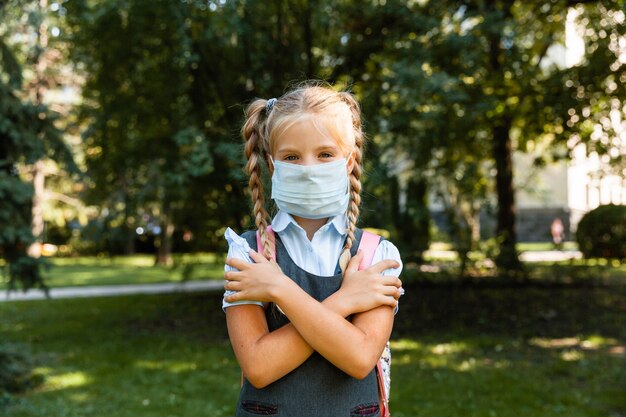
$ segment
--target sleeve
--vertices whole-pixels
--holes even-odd
[[[388,276],[394,276],[399,277],[403,268],[403,264],[399,252],[397,248],[394,244],[387,240],[382,240],[378,246],[374,254],[372,261],[372,265],[384,260],[388,259],[397,261],[400,265],[398,268],[388,269],[383,271],[381,275]],[[399,302],[394,312],[395,315],[398,311]]]
[[[253,262],[249,255],[249,250],[251,249],[246,239],[243,238],[236,234],[231,228],[227,228],[224,235],[229,245],[228,256],[230,258],[236,258],[244,260],[252,264]],[[235,292],[226,290],[224,293],[224,298],[222,304],[222,308],[224,312],[227,307],[239,305],[250,304],[258,305],[264,308],[266,307],[266,303],[250,300],[244,300],[232,303],[225,302],[225,297],[234,293]],[[225,272],[236,270],[237,269],[225,264],[224,269]]]

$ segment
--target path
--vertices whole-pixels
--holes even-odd
[[[528,251],[520,253],[520,259],[524,262],[550,262],[563,261],[575,259],[582,259],[583,255],[580,251],[570,250],[565,250],[559,251],[554,250],[550,251]]]
[[[137,284],[129,285],[91,286],[64,287],[60,288],[51,288],[49,293],[52,299],[86,297],[115,296],[119,296],[135,294],[156,294],[161,293],[184,292],[215,290],[223,290],[223,281],[219,280],[217,281],[190,281],[179,283]],[[24,293],[21,290],[9,292],[5,290],[0,291],[0,302],[13,301],[36,300],[41,300],[46,298],[43,291],[33,289]]]

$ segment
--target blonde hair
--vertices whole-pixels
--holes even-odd
[[[352,153],[354,157],[354,164],[350,177],[350,202],[347,210],[348,224],[346,241],[339,262],[341,269],[344,273],[351,256],[350,251],[355,240],[356,225],[359,215],[361,185],[362,161],[364,146],[364,135],[362,130],[360,106],[350,92],[339,92],[324,84],[308,82],[278,98],[266,112],[268,100],[257,99],[250,103],[245,112],[246,119],[242,129],[242,135],[245,141],[246,171],[250,176],[249,185],[253,207],[254,221],[261,237],[263,255],[268,259],[272,257],[271,246],[267,231],[269,216],[264,204],[261,160],[268,164],[269,156],[273,154],[277,139],[292,125],[303,120],[310,120],[321,133],[330,135],[346,155]]]

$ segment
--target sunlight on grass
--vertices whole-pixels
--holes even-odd
[[[155,283],[180,282],[184,280],[218,280],[223,278],[223,260],[221,256],[211,253],[175,255],[176,262],[174,267],[154,266],[154,257],[150,255],[141,255],[106,257],[92,256],[88,257],[46,258],[51,266],[42,271],[45,283],[52,288],[71,286],[140,284]],[[6,289],[6,282],[0,280],[0,289]]]
[[[617,340],[613,338],[609,338],[597,335],[591,335],[586,338],[575,337],[555,338],[532,338],[527,342],[531,345],[547,349],[557,349],[578,347],[584,349],[597,349],[603,347],[610,347],[618,344]]]
[[[38,390],[43,392],[61,390],[68,388],[73,388],[85,385],[91,382],[91,379],[83,372],[76,371],[55,375],[50,375],[46,376],[44,385]]]
[[[431,352],[437,355],[443,355],[457,353],[467,350],[469,348],[463,343],[456,342],[454,343],[445,343],[436,345],[431,348]]]
[[[561,359],[568,362],[579,361],[585,358],[583,352],[577,350],[571,349],[572,350],[567,350],[563,351],[560,355]]]
[[[116,265],[125,266],[148,267],[154,266],[155,256],[148,254],[135,254],[137,255],[103,256],[56,257],[46,258],[52,261],[56,265],[84,265],[93,266]],[[194,253],[192,254],[174,254],[174,259],[179,262],[188,262],[192,261],[204,263],[213,263],[222,261],[222,256],[214,253]]]
[[[408,339],[401,339],[391,342],[393,364],[404,365],[410,365],[415,364],[423,369],[428,368],[440,368],[454,370],[460,372],[467,372],[475,370],[479,368],[503,368],[509,366],[509,362],[505,360],[495,360],[490,357],[488,352],[484,352],[480,347],[471,345],[466,342],[460,341],[441,343],[420,343],[414,340]],[[500,352],[503,346],[498,344],[494,348],[494,352]]]
[[[598,335],[591,335],[581,342],[583,347],[591,347],[610,346],[615,345],[619,342],[614,338],[609,338]]]
[[[91,400],[91,397],[86,393],[74,393],[69,395],[69,397],[73,402],[80,403],[86,403],[86,402]]]
[[[606,352],[595,350],[584,351],[571,345],[589,343],[609,345],[613,340],[599,336],[590,336],[586,338],[533,338],[533,344],[512,339],[478,335],[447,340],[431,334],[417,339],[402,339],[392,342],[392,370],[391,411],[395,417],[429,416],[466,416],[481,417],[485,416],[516,417],[521,415],[539,417],[563,415],[570,417],[605,417],[607,409],[621,410],[624,404],[620,390],[612,385],[624,380],[623,372],[619,368],[619,358],[610,359]],[[554,352],[550,349],[534,349],[538,342],[544,344],[567,346]],[[584,380],[584,384],[571,383]]]
[[[621,287],[591,290],[576,288],[564,290],[522,288],[481,290],[446,288],[410,287],[410,294],[420,293],[420,298],[408,299],[396,322],[397,334],[391,342],[392,359],[391,412],[394,417],[520,417],[601,417],[626,415],[626,405],[623,393],[626,375],[623,371],[626,337],[622,307],[626,299]],[[67,417],[170,417],[233,416],[240,387],[240,370],[227,338],[220,293],[195,293],[0,303],[0,336],[30,348],[38,366],[34,371],[44,378],[42,386],[0,407],[0,415],[10,417],[62,416]],[[555,309],[558,315],[548,320],[538,312]]]
[[[172,362],[154,361],[143,360],[135,362],[134,366],[138,368],[153,370],[165,370],[172,373],[178,373],[190,371],[193,371],[197,369],[197,364],[193,362]]]
[[[526,251],[551,251],[556,249],[552,242],[519,242],[516,246],[517,250],[521,252]],[[578,250],[578,244],[573,241],[568,241],[563,243],[561,250],[573,251]]]

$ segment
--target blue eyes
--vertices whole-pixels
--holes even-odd
[[[283,160],[288,161],[295,161],[299,159],[299,156],[295,155],[288,155],[283,158]],[[332,158],[333,156],[333,154],[327,152],[323,152],[317,157],[322,158]]]

